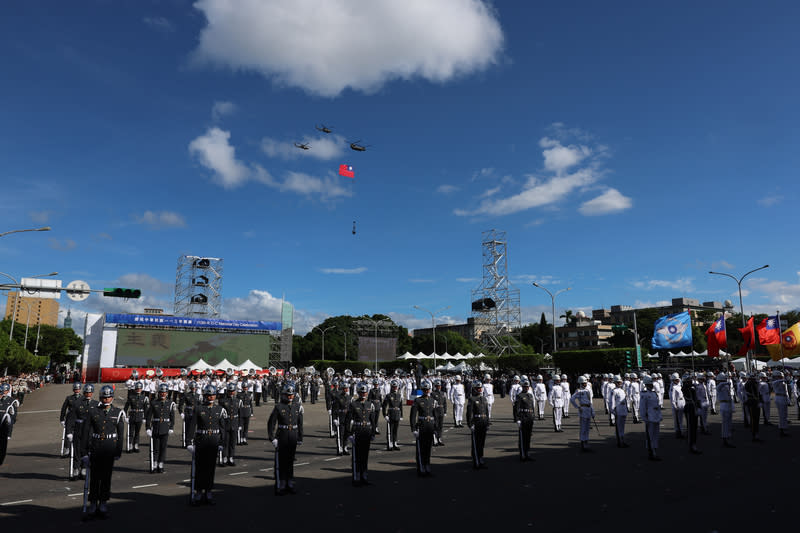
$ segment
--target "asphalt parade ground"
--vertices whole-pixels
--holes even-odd
[[[504,531],[546,527],[564,531],[603,531],[632,528],[644,531],[740,531],[794,525],[798,493],[797,447],[800,443],[796,407],[790,407],[790,437],[779,439],[774,405],[771,425],[761,428],[762,443],[754,443],[742,423],[741,404],[735,404],[733,449],[721,448],[719,415],[710,415],[711,435],[698,435],[702,455],[690,455],[686,440],[675,439],[670,404],[665,402],[659,453],[664,461],[648,461],[643,424],[627,423],[626,438],[631,448],[617,448],[614,427],[610,427],[599,400],[594,400],[599,430],[592,428],[590,444],[594,453],[580,453],[578,441],[578,419],[574,410],[563,422],[564,433],[554,433],[549,407],[546,420],[535,422],[532,446],[536,461],[521,463],[517,449],[517,428],[511,418],[511,400],[497,397],[485,450],[488,469],[475,471],[471,465],[469,429],[453,427],[452,410],[448,408],[442,447],[432,449],[433,478],[420,478],[416,476],[413,439],[408,423],[409,407],[405,407],[400,433],[401,451],[385,452],[385,424],[373,443],[369,459],[371,487],[352,487],[350,481],[350,457],[337,457],[334,439],[330,439],[324,402],[305,405],[305,437],[295,464],[297,495],[275,496],[272,473],[274,452],[266,437],[266,421],[274,403],[258,406],[251,421],[248,446],[238,446],[235,467],[216,468],[215,507],[189,507],[190,453],[180,447],[181,424],[178,416],[163,475],[148,473],[148,441],[142,428],[142,452],[124,455],[114,466],[109,519],[80,522],[84,481],[67,481],[67,459],[59,457],[62,428],[58,421],[60,405],[71,391],[69,385],[50,385],[27,396],[19,414],[5,462],[0,468],[0,529],[11,531],[60,531],[83,528],[87,531],[138,532],[152,528],[170,533],[203,531],[207,528],[250,531],[254,528],[290,527],[301,532],[320,527],[333,532],[367,527],[376,532],[402,532],[433,528],[488,526]],[[124,389],[114,403],[122,408]]]

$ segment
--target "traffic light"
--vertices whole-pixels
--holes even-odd
[[[141,289],[119,288],[103,288],[103,296],[108,297],[131,298],[138,299],[141,295]]]
[[[632,367],[631,352],[628,350],[625,351],[625,356],[626,368],[630,370]]]

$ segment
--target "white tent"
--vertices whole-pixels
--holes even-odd
[[[737,371],[741,371],[746,369],[746,357],[742,357],[731,361]],[[751,359],[752,363],[757,370],[761,370],[767,366],[767,364],[761,361],[755,359]]]
[[[234,365],[227,360],[227,358],[226,358],[216,365],[213,366],[214,369],[219,370],[227,371],[227,369],[232,368],[230,369],[234,368]]]
[[[236,368],[236,370],[242,371],[257,370],[263,370],[261,369],[263,368],[258,366],[249,359],[243,363]]]
[[[414,356],[414,359],[427,359],[428,357],[428,356],[421,352],[420,352]]]
[[[464,355],[459,352],[458,352],[451,357],[454,359],[463,359],[464,357]]]
[[[398,357],[398,359],[404,360],[413,359],[415,358],[415,356],[409,352],[406,352],[406,353]]]
[[[464,372],[466,369],[466,365],[463,361],[457,365],[454,366],[451,370],[454,372]]]
[[[796,369],[800,367],[800,357],[793,359],[785,358],[781,360],[777,361],[773,361],[771,360],[767,362],[767,366],[771,368],[777,367],[781,367],[783,366]]]
[[[450,354],[446,352],[444,354],[438,355],[437,356],[438,359],[448,360],[454,358],[453,355]]]
[[[206,362],[204,359],[200,358],[200,359],[188,367],[186,368],[190,371],[194,370],[203,371],[207,369],[213,369],[214,367]]]

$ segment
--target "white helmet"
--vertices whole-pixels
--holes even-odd
[[[678,373],[673,373],[671,376],[671,380],[681,379]]]
[[[759,378],[765,378],[767,377],[765,372],[761,371],[763,372],[759,372],[758,375]]]
[[[565,381],[568,379],[568,378],[567,374],[562,374],[561,379]]]
[[[652,385],[653,383],[652,377],[646,376],[643,379],[643,383],[645,386]]]
[[[614,379],[615,382],[619,382],[623,381],[620,375],[615,375],[613,379]]]
[[[773,373],[773,377],[779,378],[783,378],[783,374],[781,371],[777,371]]]
[[[577,382],[580,386],[580,384],[584,384],[586,383],[586,379],[584,376],[580,376],[577,378]]]
[[[709,371],[706,374],[707,377],[711,378],[715,377],[714,376],[713,372]]]
[[[537,375],[537,378],[535,378],[539,381],[542,381],[543,380],[543,376],[541,375]]]
[[[726,381],[727,379],[727,375],[725,372],[721,372],[716,376],[715,380],[718,381]]]
[[[556,376],[555,374],[553,378],[554,380],[555,381],[559,381],[560,383],[561,379],[560,377],[557,373]]]

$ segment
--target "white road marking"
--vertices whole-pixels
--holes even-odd
[[[83,492],[78,493],[69,494],[66,496],[71,497],[82,496],[83,494]]]
[[[19,410],[18,409],[17,414],[30,414],[47,413],[60,412],[60,410],[45,410],[27,411]]]
[[[261,469],[259,470],[265,472],[268,471],[273,470],[273,467],[268,468]]]
[[[24,503],[28,503],[34,501],[31,499],[25,499],[27,500],[23,500],[8,502],[0,504],[0,506],[7,506]]]
[[[311,463],[307,462],[302,462],[304,463],[297,463],[293,466],[301,466],[308,465]]]
[[[192,480],[190,479],[184,479],[186,480],[182,480],[182,482],[189,482]]]
[[[158,486],[158,484],[144,484],[146,485],[141,485],[130,487],[133,489],[147,488],[150,487]]]
[[[238,472],[234,473],[230,473],[227,475],[231,476],[235,476],[249,473],[247,472]]]
[[[333,457],[325,459],[324,460],[325,462],[337,460],[341,459],[341,457]]]

